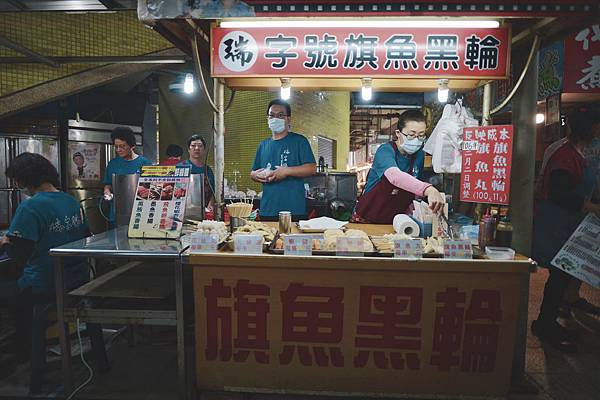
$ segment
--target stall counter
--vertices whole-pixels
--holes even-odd
[[[508,394],[514,355],[521,351],[517,338],[518,320],[527,301],[528,275],[532,264],[524,257],[509,261],[424,259],[413,261],[389,258],[320,256],[244,255],[224,253],[183,256],[183,262],[193,268],[196,324],[196,386],[199,391],[234,391],[349,395],[499,397]],[[372,236],[393,232],[390,225],[352,225]]]

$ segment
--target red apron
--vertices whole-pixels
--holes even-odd
[[[394,216],[405,212],[415,199],[415,195],[405,190],[395,187],[384,175],[378,183],[366,194],[363,192],[358,200],[352,220],[352,222],[363,223],[388,224],[392,224]],[[413,175],[414,159],[414,155],[410,160],[410,164],[407,173]],[[393,143],[394,150],[397,151],[397,145]],[[371,170],[369,174],[374,172]]]

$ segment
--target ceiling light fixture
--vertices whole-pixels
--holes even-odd
[[[185,75],[184,85],[183,89],[185,94],[192,94],[194,91],[194,81],[193,76],[190,72]]]
[[[291,96],[291,79],[289,78],[281,78],[281,82],[280,97],[283,100],[289,100]]]
[[[362,89],[361,91],[362,99],[366,101],[370,101],[372,98],[372,79],[370,78],[363,78],[361,79]]]
[[[543,113],[537,113],[535,117],[536,124],[540,124],[544,123],[545,119],[545,114]]]
[[[448,79],[439,79],[438,82],[438,101],[442,103],[446,103],[448,100],[449,93],[448,84]]]

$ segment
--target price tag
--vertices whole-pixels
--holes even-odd
[[[218,234],[203,232],[195,232],[191,234],[190,253],[212,253],[217,252],[218,248],[219,240],[219,236]]]
[[[262,254],[263,248],[264,237],[262,235],[250,234],[234,234],[234,252],[241,254]]]
[[[478,149],[478,141],[463,141],[462,146],[462,150],[465,151],[477,151]]]
[[[336,255],[341,256],[364,256],[364,239],[357,237],[338,237],[336,240]]]
[[[312,236],[308,235],[286,235],[284,238],[284,255],[308,256],[312,255]]]
[[[422,258],[423,252],[422,241],[419,239],[401,239],[397,240],[394,240],[394,258],[415,259]]]
[[[472,259],[473,255],[472,245],[471,245],[470,241],[456,240],[444,240],[444,258],[453,259]]]

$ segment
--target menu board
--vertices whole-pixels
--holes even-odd
[[[157,238],[178,239],[181,233],[184,217],[186,200],[190,178],[190,168],[173,166],[144,166],[142,169],[132,210],[128,233],[129,238]]]
[[[512,157],[513,129],[512,125],[495,125],[490,126],[463,128],[462,165],[460,200],[467,202],[486,203],[504,205],[508,205],[510,192],[510,180]]]

